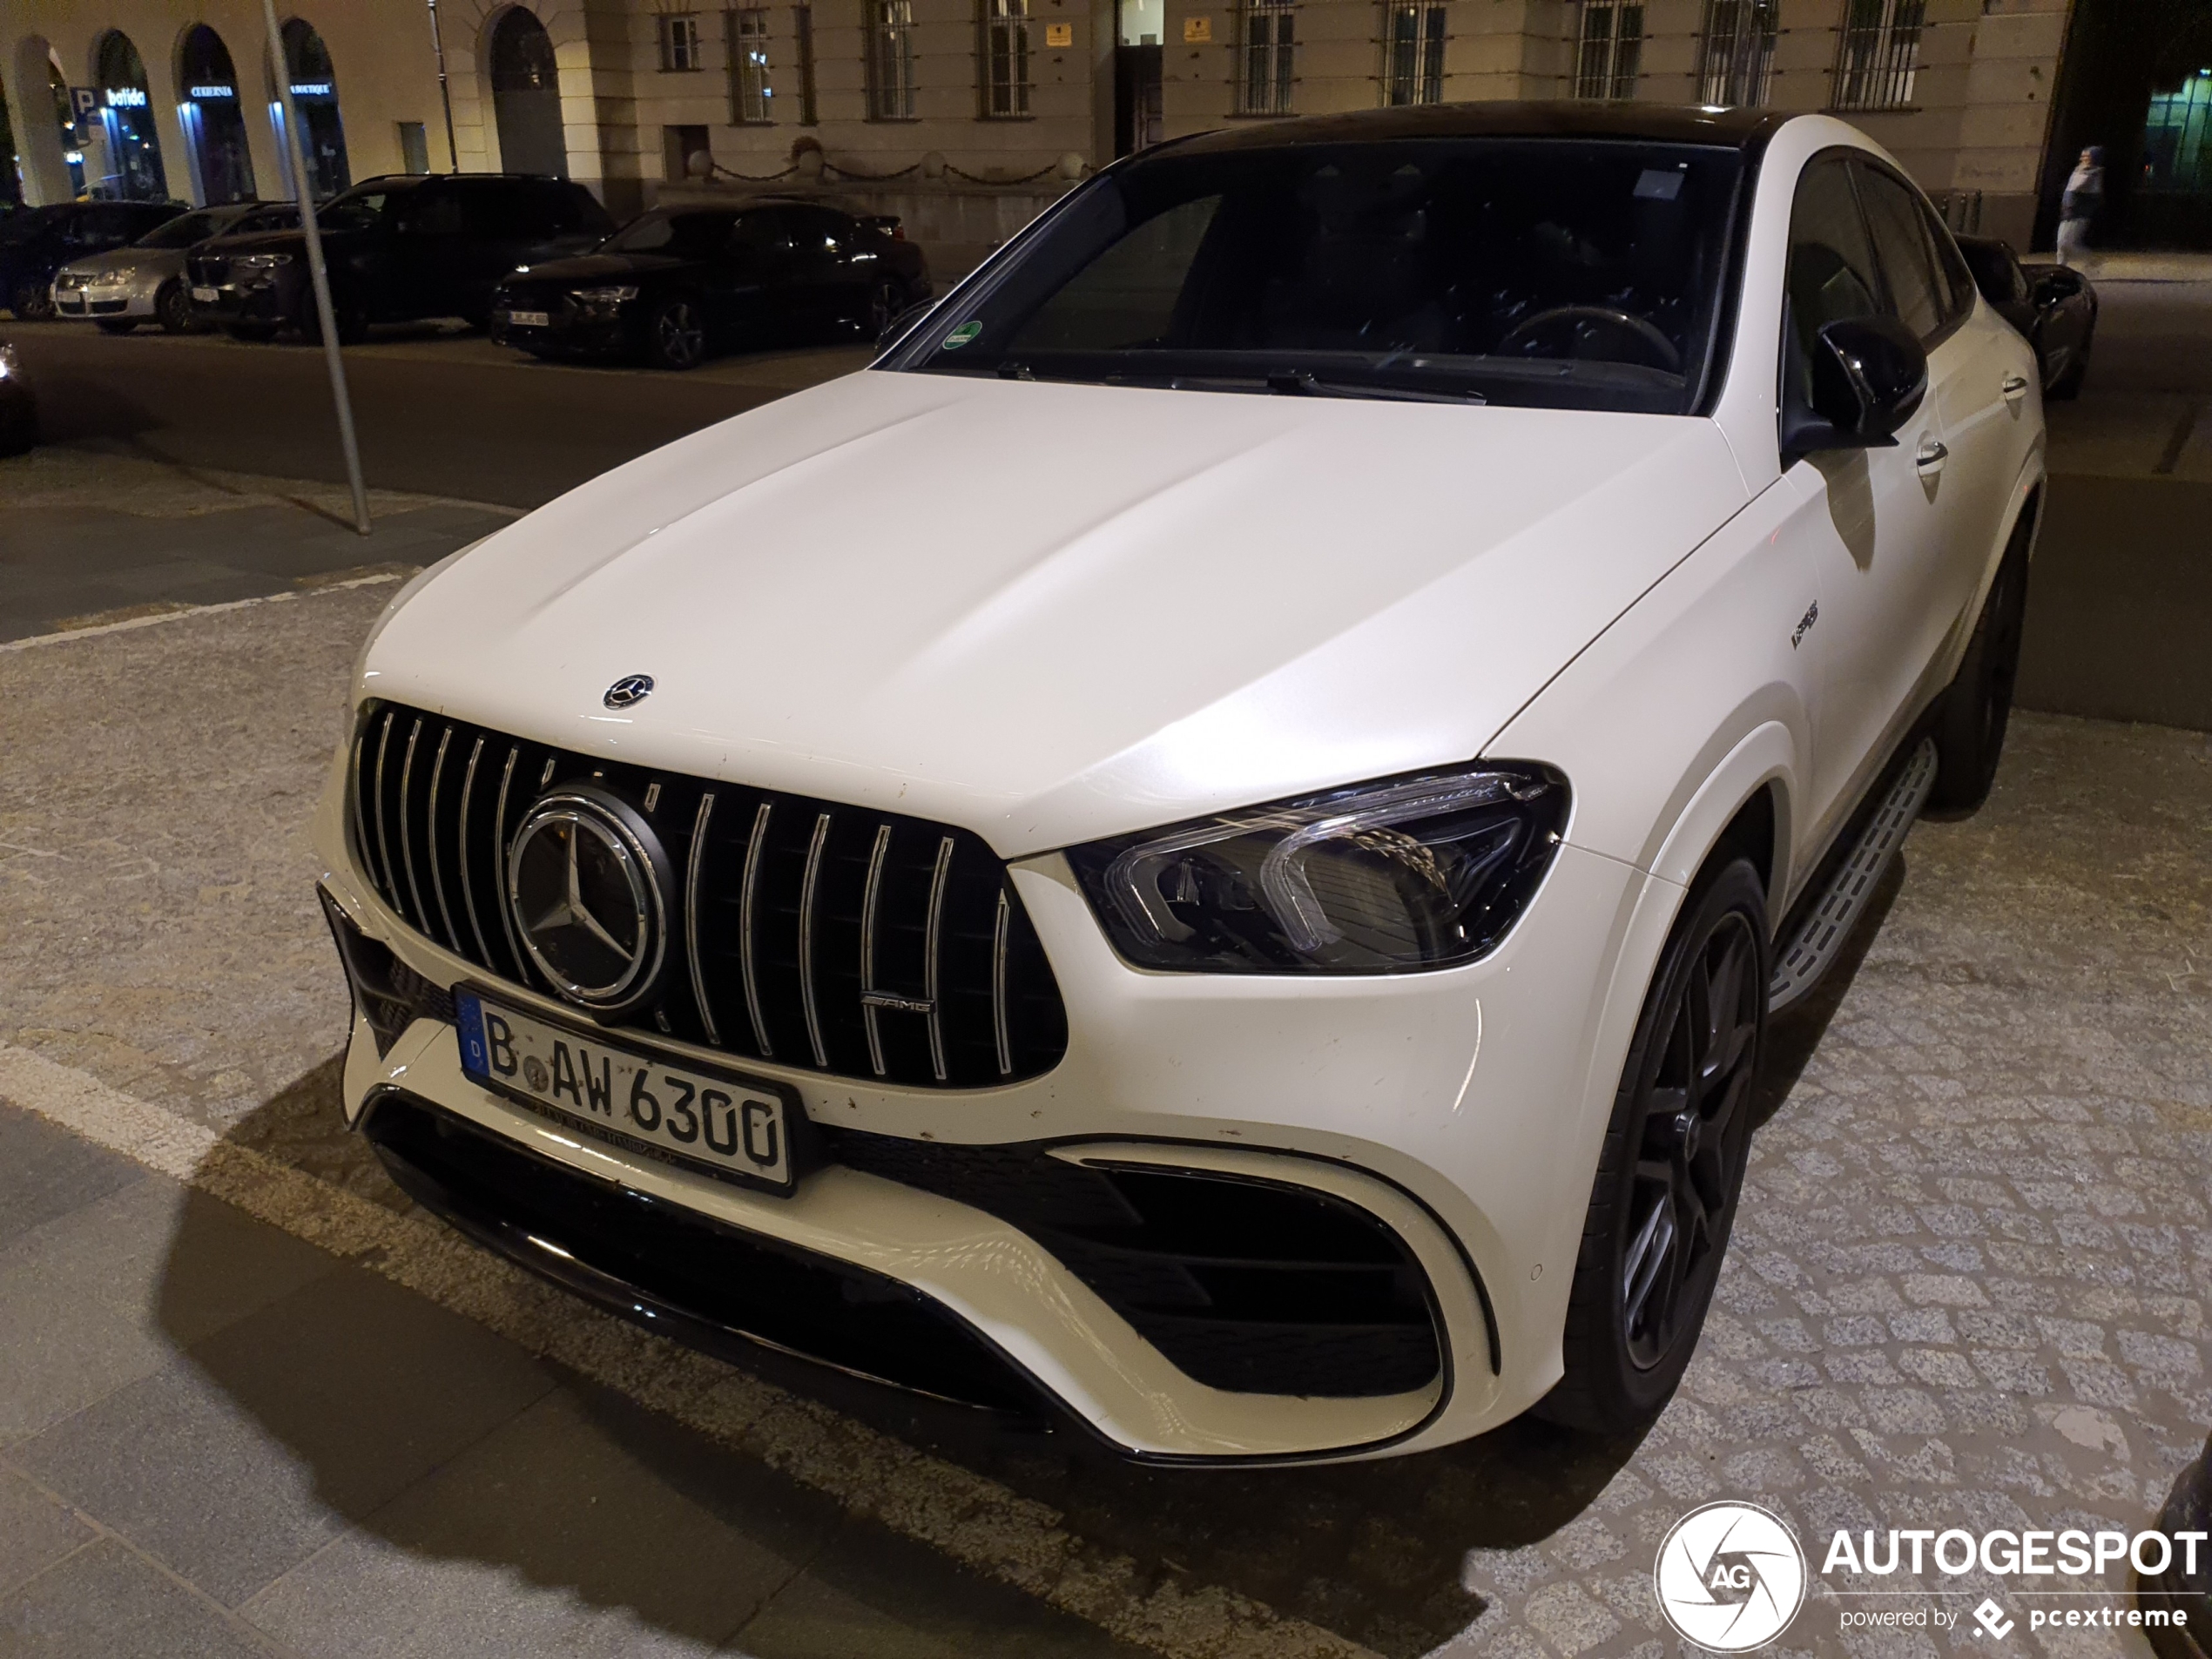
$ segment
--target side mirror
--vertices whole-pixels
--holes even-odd
[[[2062,268],[2054,268],[2038,272],[2032,283],[2031,300],[2040,310],[2058,304],[2080,293],[2083,281],[2076,273]]]
[[[1893,435],[1920,406],[1927,389],[1927,359],[1919,340],[1898,320],[1883,316],[1831,321],[1818,330],[1812,353],[1810,412],[1793,412],[1782,435],[1785,464],[1817,450],[1887,447],[1894,443]]]
[[[880,351],[888,351],[917,326],[934,308],[938,301],[934,298],[911,305],[892,315],[877,339],[877,347]]]

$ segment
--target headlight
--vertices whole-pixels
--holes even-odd
[[[55,287],[58,289],[77,290],[89,286],[89,279],[85,274],[71,269],[64,269],[56,277]]]
[[[293,256],[287,253],[260,253],[242,255],[235,262],[241,268],[257,270],[273,269],[287,266],[293,262]]]
[[[1497,947],[1542,879],[1565,823],[1570,795],[1565,779],[1549,768],[1508,762],[1386,780],[1071,848],[1065,854],[1119,954],[1136,966],[1166,970],[1268,974],[1372,974],[1428,969],[1471,962]]]
[[[626,303],[637,298],[638,289],[635,285],[611,285],[571,290],[570,296],[586,306],[604,307]]]
[[[0,344],[0,381],[14,378],[17,371],[17,357],[16,349],[12,345]]]

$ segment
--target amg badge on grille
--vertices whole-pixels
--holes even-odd
[[[604,695],[604,706],[611,710],[625,709],[640,702],[651,693],[656,683],[652,676],[643,674],[627,675],[613,683]]]

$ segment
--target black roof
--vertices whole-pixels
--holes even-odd
[[[1308,145],[1460,138],[1596,138],[1759,150],[1790,115],[1764,110],[1716,110],[1700,106],[1593,101],[1501,101],[1408,106],[1295,118],[1200,134],[1173,145],[1180,152],[1223,152]]]

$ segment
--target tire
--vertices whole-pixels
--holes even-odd
[[[1764,1049],[1770,955],[1764,887],[1750,862],[1737,857],[1701,876],[1670,934],[1639,1017],[1603,1143],[1575,1270],[1564,1332],[1565,1377],[1535,1410],[1551,1421],[1606,1435],[1631,1433],[1649,1422],[1671,1398],[1695,1351],[1731,1231],[1748,1157],[1753,1089]]]
[[[334,300],[334,320],[338,341],[341,346],[361,344],[368,338],[367,317],[357,310],[338,303]],[[295,323],[303,342],[319,346],[323,340],[320,314],[310,293],[306,299]]]
[[[96,319],[98,329],[104,334],[117,336],[125,335],[134,331],[138,326],[138,320],[131,319]]]
[[[1994,780],[2007,731],[2016,682],[2029,572],[2027,551],[2033,521],[2024,514],[2002,558],[1957,674],[1944,696],[1933,732],[1938,749],[1938,772],[1925,810],[1959,817],[1973,813],[1985,803]]]
[[[2046,392],[2047,401],[2072,401],[2078,398],[2086,378],[2089,355],[2089,341],[2086,339],[2074,353],[2066,368]]]
[[[707,336],[703,310],[696,300],[678,295],[662,301],[652,312],[644,331],[644,347],[647,362],[657,368],[678,372],[692,369],[704,361],[707,354]]]
[[[44,320],[51,319],[56,314],[51,294],[44,285],[27,280],[18,284],[10,297],[10,309],[15,317],[23,320]]]
[[[246,343],[265,343],[273,339],[277,332],[276,325],[261,322],[233,322],[222,325],[222,332],[232,340]]]
[[[172,280],[158,291],[154,303],[155,315],[160,327],[165,334],[179,334],[194,332],[198,323],[186,290],[182,281]]]

